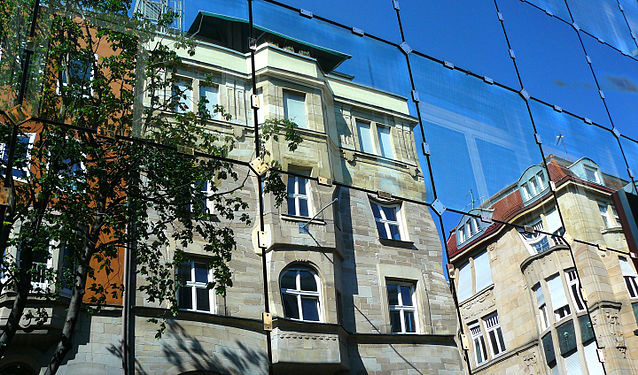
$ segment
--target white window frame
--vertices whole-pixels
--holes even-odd
[[[504,354],[506,350],[504,342],[504,338],[502,335],[502,328],[499,332],[500,324],[497,311],[491,314],[482,318],[486,331],[490,348],[491,350],[492,358],[495,358]],[[495,339],[496,345],[495,349],[494,344],[490,338],[490,333],[493,333]]]
[[[481,365],[489,360],[488,353],[487,345],[479,322],[476,321],[468,325],[468,328],[470,332],[474,349],[474,359],[477,366]],[[477,346],[480,346],[480,353],[483,354],[479,356],[479,351],[477,351]]]
[[[601,177],[599,173],[599,169],[595,167],[589,165],[583,164],[583,170],[585,177],[586,180],[597,184],[601,184]],[[589,171],[593,171],[593,174],[595,178],[593,182],[589,177],[587,173]]]
[[[294,216],[301,217],[312,217],[313,215],[311,196],[311,189],[310,179],[306,177],[302,177],[293,175],[288,175],[288,182],[287,189],[292,182],[294,185],[294,193],[287,193],[289,199],[294,199]],[[308,215],[306,216],[302,216],[300,211],[300,200],[306,200]],[[302,179],[305,186],[305,194],[299,193],[299,187],[302,182]]]
[[[313,322],[324,322],[323,316],[321,298],[321,290],[322,286],[318,274],[311,267],[292,267],[290,268],[286,268],[281,274],[279,280],[280,292],[282,295],[282,310],[285,316],[285,311],[283,305],[283,294],[291,295],[296,297],[299,316],[299,318],[285,317],[294,320]],[[318,320],[305,320],[303,314],[302,297],[309,297],[317,300],[317,304]],[[301,271],[308,272],[312,274],[315,280],[315,283],[317,287],[317,291],[301,290],[301,279],[300,275]],[[285,288],[281,286],[281,282],[284,275],[289,272],[296,272],[295,279],[295,289]]]
[[[584,299],[582,295],[580,281],[576,272],[575,268],[565,269],[568,287],[572,300],[574,307],[575,312],[581,312],[586,310],[586,307]],[[579,303],[583,307],[579,307]]]
[[[355,118],[355,125],[357,132],[359,151],[362,152],[384,158],[393,160],[396,159],[393,135],[393,126],[379,123],[361,118]],[[384,155],[380,140],[380,129],[387,129],[390,143],[389,148],[392,155]],[[369,139],[372,150],[364,150],[361,142],[362,136],[359,123],[369,128],[370,139]]]
[[[390,225],[396,225],[398,229],[399,233],[400,241],[406,241],[406,236],[403,229],[401,213],[401,204],[386,204],[380,203],[376,201],[370,201],[371,205],[377,205],[379,208],[380,218],[374,217],[375,223],[378,222],[384,225],[386,231],[386,235],[385,239],[394,240],[391,233],[390,229]],[[382,207],[391,208],[395,210],[396,221],[388,220]],[[380,235],[377,228],[377,233]]]
[[[415,284],[411,282],[398,281],[392,280],[386,280],[386,293],[389,285],[396,285],[397,287],[406,286],[410,287],[410,294],[412,306],[406,305],[403,302],[403,298],[402,293],[399,292],[397,296],[399,305],[391,305],[388,300],[388,307],[389,313],[392,311],[399,311],[399,313],[401,324],[401,332],[391,332],[394,334],[419,334],[419,326],[416,302],[416,291]],[[414,317],[414,322],[415,332],[410,332],[406,331],[405,312],[412,312]]]
[[[24,133],[24,136],[28,136],[29,140],[27,147],[25,158],[28,162],[26,163],[24,173],[25,171],[25,178],[15,177],[14,175],[14,180],[21,182],[26,182],[31,173],[30,169],[31,167],[30,158],[31,160],[31,151],[34,145],[35,140],[36,136],[36,133],[32,133]],[[2,160],[7,149],[7,145],[3,143],[0,143],[0,160]],[[4,170],[0,172],[0,176],[4,176]],[[12,174],[13,170],[17,170],[14,165],[12,169]],[[14,162],[15,160],[15,153],[14,155]]]
[[[210,311],[202,310],[197,310],[197,298],[196,289],[206,289],[207,284],[210,282],[214,282],[214,275],[212,269],[208,268],[208,264],[205,261],[189,260],[182,263],[183,264],[189,264],[190,268],[190,281],[186,281],[183,287],[190,288],[191,292],[191,309],[179,306],[180,302],[178,301],[179,310],[188,311],[192,311],[202,313],[214,314],[216,312],[215,295],[214,289],[209,289],[208,291]],[[207,283],[203,282],[199,282],[195,281],[195,264],[204,264],[208,269],[207,278]],[[179,289],[178,294],[179,296]]]
[[[376,137],[377,155],[389,159],[394,159],[395,157],[394,155],[395,153],[392,136],[392,127],[388,126],[380,125],[375,125],[376,131],[375,133]],[[389,145],[390,155],[385,155],[384,152],[383,147],[381,147],[381,138],[380,134],[382,129],[387,129],[390,143]]]

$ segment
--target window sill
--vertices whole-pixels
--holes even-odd
[[[609,227],[601,229],[601,234],[614,233],[622,233],[622,227],[620,226],[616,226],[612,227]]]
[[[309,221],[311,225],[312,224],[321,225],[326,225],[325,221],[321,219],[311,219],[310,217],[294,216],[286,214],[280,214],[282,220],[286,221],[295,222],[301,222],[305,223]]]
[[[393,239],[379,238],[379,241],[382,245],[396,247],[413,249],[417,249],[416,248],[413,241],[395,240]]]

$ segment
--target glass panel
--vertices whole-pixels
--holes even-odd
[[[583,374],[579,358],[579,354],[578,351],[574,351],[574,352],[566,357],[565,358],[565,365],[567,372],[568,375],[579,375]]]
[[[396,14],[391,1],[387,0],[350,0],[346,2],[338,0],[309,1],[305,0],[285,0],[280,2],[293,6],[304,9],[311,12],[315,15],[335,21],[349,27],[356,27],[366,32],[389,41],[400,43],[401,39],[399,26]]]
[[[218,91],[219,91],[217,86],[199,86],[200,94],[200,102],[203,98],[206,102],[205,107],[208,112],[207,114],[213,118],[219,118],[219,113],[215,113],[215,106],[219,104],[219,95]]]
[[[317,291],[317,287],[315,279],[315,276],[311,273],[307,271],[300,271],[299,274],[300,274],[300,278],[301,290],[308,291]]]
[[[370,153],[374,153],[374,149],[371,136],[370,124],[359,121],[357,121],[357,128],[360,148],[362,152]]]
[[[390,316],[391,332],[402,332],[401,321],[400,315],[400,311],[390,311]]]
[[[389,305],[399,305],[398,295],[399,291],[399,286],[395,284],[389,284],[387,285],[388,297],[388,301]]]
[[[199,263],[195,263],[195,281],[198,282],[207,283],[208,281],[208,275],[209,271],[207,266],[208,265]]]
[[[181,279],[185,281],[191,281],[191,263],[189,262],[184,262],[180,267],[178,271],[178,273]]]
[[[500,327],[496,329],[497,334],[501,349],[504,350],[506,349],[504,342],[503,333],[502,335],[502,330]]]
[[[474,259],[474,264],[476,276],[476,290],[477,292],[483,289],[492,284],[492,276],[489,261],[488,255],[486,251],[485,251],[480,254]]]
[[[583,315],[579,317],[578,318],[578,323],[580,327],[581,337],[582,342],[585,343],[589,342],[589,341],[594,339],[594,333],[592,327],[591,321],[587,315]]]
[[[394,156],[392,146],[392,141],[391,137],[390,128],[384,127],[377,127],[378,133],[378,138],[381,156],[392,159]]]
[[[397,225],[389,224],[390,231],[391,237],[394,240],[401,240],[400,230],[398,226]]]
[[[192,309],[192,289],[189,287],[180,287],[179,289],[178,300],[180,309],[181,308],[188,309]]]
[[[387,220],[394,221],[396,221],[397,220],[396,215],[396,207],[389,207],[381,206],[382,209]]]
[[[299,319],[299,314],[297,300],[297,296],[286,294],[282,294],[282,299],[284,310],[284,315],[288,318]]]
[[[583,35],[583,42],[592,61],[592,65],[600,86],[604,93],[609,111],[615,126],[621,133],[638,140],[638,129],[635,125],[635,121],[638,116],[638,80],[638,61],[620,54],[608,46],[600,43],[588,35]]]
[[[282,277],[281,280],[281,288],[290,289],[297,289],[296,282],[296,278],[297,272],[295,271],[286,271]]]
[[[319,321],[318,301],[316,298],[308,297],[301,297],[302,308],[303,314],[303,319],[310,321]]]
[[[172,109],[176,112],[180,113],[184,113],[189,112],[193,110],[192,91],[192,83],[187,81],[179,81],[174,84],[172,91],[172,95],[175,99],[175,107]]]
[[[574,238],[592,243],[601,244],[613,249],[627,249],[627,244],[620,228],[606,230],[599,211],[599,202],[612,205],[612,194],[626,186],[629,182],[623,157],[617,140],[611,131],[586,123],[582,120],[564,112],[557,112],[552,108],[531,100],[531,108],[542,143],[542,146],[550,172],[550,179],[556,184],[558,200],[565,226],[565,231]],[[582,220],[585,218],[597,218],[597,220]]]
[[[204,311],[210,311],[210,293],[208,289],[200,288],[196,288],[197,308],[197,310]]]
[[[638,303],[633,303],[632,305],[635,318],[637,323],[638,323]]]
[[[546,280],[547,281],[548,287],[553,309],[556,310],[564,306],[568,305],[567,299],[564,291],[562,278],[560,274],[558,274]]]
[[[373,214],[376,220],[377,219],[381,218],[380,211],[380,207],[378,204],[371,202],[371,206]]]
[[[505,25],[510,42],[516,54],[516,61],[524,87],[531,96],[591,119],[600,124],[609,125],[608,118],[576,32],[570,25],[559,21],[519,1],[502,1],[499,6],[505,18]]]
[[[554,15],[561,18],[567,22],[571,22],[571,17],[568,10],[564,0],[526,0],[530,3],[535,5],[540,8],[544,10],[549,10]]]
[[[634,0],[619,0],[619,4],[623,7],[625,16],[629,25],[630,29],[634,34],[634,35],[638,35],[638,3]],[[634,53],[631,55],[636,56],[636,54]]]
[[[254,23],[259,33],[263,33],[260,37],[259,43],[267,42],[278,43],[280,47],[296,54],[308,53],[310,57],[316,58],[324,73],[339,77],[331,87],[337,96],[350,86],[350,81],[401,95],[409,94],[411,89],[405,56],[397,46],[353,33],[351,28],[340,27],[316,18],[308,18],[300,15],[298,11],[282,7],[260,0],[252,1],[253,7]],[[280,67],[287,70],[298,69],[312,75],[318,74],[317,69],[305,63],[295,65],[287,64]],[[370,104],[377,99],[373,96],[362,96],[361,100]],[[282,55],[274,50],[273,52],[285,57],[283,61],[292,61],[292,55]]]
[[[414,312],[410,311],[404,311],[405,328],[405,332],[416,332],[416,330]]]
[[[295,216],[296,216],[295,198],[288,198],[287,201],[288,211],[288,215]]]
[[[298,193],[302,195],[306,195],[306,188],[307,180],[303,178],[297,177],[298,185],[297,183],[298,189]]]
[[[219,2],[213,2],[206,0],[190,0],[184,11],[184,25],[186,30],[190,29],[195,31],[200,26],[199,22],[195,22],[198,12],[202,11],[213,12],[217,14],[234,17],[241,19],[248,19],[248,1],[244,0],[227,0]]]
[[[479,75],[486,75],[501,83],[514,87],[518,87],[518,82],[512,62],[508,54],[507,43],[497,17],[497,12],[493,2],[478,2],[471,0],[459,0],[455,1],[438,1],[434,2],[416,1],[401,2],[402,9],[400,13],[407,40],[411,47],[421,52],[440,59],[449,61],[460,67],[474,72]]]
[[[547,363],[551,367],[554,362],[555,364],[555,352],[551,332],[549,332],[542,338],[543,346]]]
[[[460,303],[473,295],[472,276],[472,272],[470,264],[466,263],[459,268],[458,289],[457,294],[457,298]]]
[[[405,306],[411,306],[413,305],[412,300],[412,288],[409,286],[401,285],[400,288],[401,297],[402,305]]]
[[[307,217],[309,216],[308,209],[308,201],[305,199],[301,199],[301,198],[298,200],[299,204],[299,216]]]
[[[285,118],[290,120],[296,123],[298,127],[303,128],[307,128],[306,116],[306,112],[305,95],[286,91],[284,91],[284,114]]]
[[[376,224],[378,232],[380,238],[388,238],[387,232],[386,231],[385,224],[378,222]]]
[[[587,365],[589,375],[601,375],[605,374],[605,372],[602,365],[598,359],[598,355],[596,351],[596,343],[597,342],[593,341],[588,344],[584,346],[584,353],[585,361]]]
[[[565,355],[574,350],[575,350],[577,345],[575,336],[574,325],[572,319],[557,328],[557,335],[559,340],[559,344],[561,355]]]
[[[572,0],[566,0],[575,22],[584,30],[605,41],[625,53],[632,53],[636,48],[625,20],[619,8],[616,0],[600,0],[594,1]]]
[[[518,93],[512,92],[456,70],[449,69],[440,64],[414,55],[409,55],[420,99],[419,106],[427,141],[431,152],[430,158],[439,199],[447,207],[467,211],[479,207],[497,193],[516,183],[527,168],[541,161],[539,149],[534,141],[532,124],[525,103]],[[425,158],[421,155],[421,165],[427,165]]]

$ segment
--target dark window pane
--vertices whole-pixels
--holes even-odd
[[[583,310],[584,308],[583,302],[581,300],[579,291],[577,287],[577,285],[573,284],[572,286],[571,284],[572,293],[573,293],[578,310]]]
[[[408,332],[416,332],[416,328],[414,318],[414,312],[410,311],[404,311],[405,327],[405,331]]]
[[[482,362],[482,354],[480,345],[478,339],[474,339],[474,343],[476,358],[476,362],[477,364]]]
[[[185,281],[191,281],[191,267],[190,263],[186,262],[181,265],[178,272],[179,272],[180,279],[181,278]]]
[[[308,213],[308,203],[306,199],[299,199],[299,215],[302,216],[306,217],[309,216]]]
[[[401,332],[401,328],[400,313],[399,311],[390,311],[391,331],[394,332]]]
[[[412,306],[412,297],[411,288],[408,286],[400,286],[400,290],[402,299],[402,304],[405,306]]]
[[[578,318],[581,334],[582,341],[583,343],[587,343],[588,342],[594,338],[594,333],[593,333],[591,321],[587,315],[583,315]]]
[[[282,300],[284,309],[284,313],[285,317],[290,318],[299,319],[299,314],[297,302],[297,297],[292,295],[282,294]]]
[[[634,313],[635,318],[637,323],[638,323],[638,303],[633,303],[632,305]]]
[[[489,337],[494,354],[498,354],[499,353],[498,348],[497,341],[495,333],[495,331],[490,331],[489,333]]]
[[[294,216],[296,215],[295,198],[288,198],[288,215]]]
[[[200,288],[196,288],[197,308],[197,310],[204,311],[210,311],[210,297],[209,299],[210,294],[208,289]]]
[[[545,356],[547,363],[551,368],[554,363],[555,363],[555,350],[554,350],[552,337],[551,332],[547,334],[542,338],[542,339]]]
[[[397,305],[399,304],[398,299],[398,286],[394,284],[389,284],[387,285],[388,297],[389,305]]]
[[[386,231],[385,226],[383,223],[377,222],[376,224],[380,239],[381,238],[388,238],[387,232]]]
[[[387,220],[396,221],[396,213],[395,208],[391,207],[381,207],[383,210]]]
[[[192,292],[190,287],[180,287],[179,290],[178,299],[180,309],[181,308],[188,309],[192,309]]]
[[[571,320],[557,327],[557,332],[559,344],[561,355],[565,355],[571,352],[576,349],[576,341],[573,321]]]
[[[296,177],[292,176],[289,176],[288,180],[287,191],[289,195],[295,193],[295,183]]]
[[[500,327],[496,329],[498,330],[497,331],[498,337],[502,350],[505,350],[506,347],[505,346],[502,331]]]
[[[281,288],[292,289],[297,289],[296,284],[296,276],[297,272],[295,271],[286,271],[281,280]]]
[[[401,240],[401,237],[399,227],[396,225],[394,225],[390,224],[389,226],[390,228],[391,236],[393,240]]]
[[[208,281],[208,269],[206,265],[200,263],[196,263],[195,266],[195,281],[198,282],[207,283]]]
[[[308,291],[317,291],[317,286],[315,280],[315,278],[313,274],[307,271],[300,271],[300,278],[301,290]]]
[[[371,203],[371,206],[373,214],[376,219],[381,218],[380,214],[380,210],[378,205],[374,203]]]
[[[318,301],[314,298],[308,297],[302,297],[301,300],[302,304],[303,318],[305,320],[315,321],[319,321]]]
[[[483,358],[487,358],[487,350],[485,341],[483,336],[481,336],[480,339],[483,354]]]

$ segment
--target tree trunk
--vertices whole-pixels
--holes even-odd
[[[60,339],[53,355],[46,369],[45,375],[52,375],[56,373],[65,356],[73,346],[73,336],[85,293],[85,286],[87,278],[88,264],[91,258],[90,256],[78,266],[72,293]]]
[[[19,327],[20,320],[21,320],[31,287],[31,275],[29,271],[32,267],[32,248],[21,250],[20,259],[20,266],[17,279],[15,283],[17,287],[16,294],[7,322],[0,337],[0,358],[4,356],[9,346],[8,345],[15,335]]]

